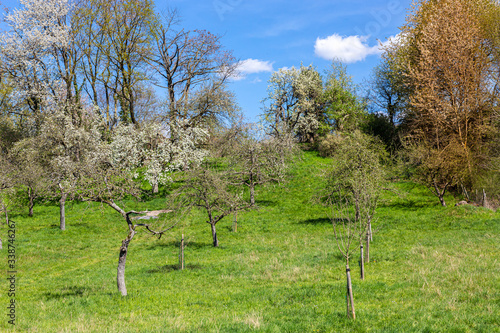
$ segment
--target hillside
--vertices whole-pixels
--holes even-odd
[[[34,217],[15,215],[11,217],[16,223],[17,280],[16,285],[16,330],[26,332],[357,332],[500,332],[500,213],[470,206],[453,207],[454,197],[447,198],[450,207],[441,207],[438,200],[424,188],[408,182],[394,184],[400,195],[387,191],[377,212],[371,249],[371,262],[366,264],[366,279],[360,282],[357,260],[351,261],[357,321],[346,320],[345,287],[345,267],[336,245],[331,224],[323,207],[313,204],[310,199],[320,185],[321,170],[329,163],[314,152],[307,152],[293,168],[290,182],[282,186],[269,185],[258,189],[255,196],[260,210],[239,213],[237,233],[232,231],[232,218],[223,219],[217,226],[220,248],[213,248],[209,226],[201,213],[195,212],[159,240],[140,231],[130,244],[126,270],[128,297],[122,297],[116,289],[116,269],[120,244],[127,234],[127,227],[120,214],[98,204],[72,203],[67,205],[67,231],[58,229],[58,206],[48,204],[35,206]],[[148,202],[125,202],[127,209],[161,209],[164,199],[158,198]],[[179,242],[182,234],[186,235],[186,270],[178,270]],[[0,269],[7,271],[7,227],[3,224],[0,231],[4,242]],[[6,307],[8,283],[4,278],[0,302]],[[0,330],[5,331],[10,327],[5,318],[0,323]]]

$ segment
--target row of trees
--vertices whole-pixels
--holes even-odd
[[[374,69],[372,79],[361,88],[353,84],[343,65],[335,61],[323,77],[313,66],[285,69],[273,73],[269,81],[268,96],[264,101],[263,121],[269,132],[276,136],[288,131],[293,133],[299,141],[317,144],[324,155],[331,155],[338,145],[342,136],[357,129],[380,138],[394,159],[406,163],[406,173],[425,185],[437,196],[442,205],[446,205],[444,197],[448,191],[462,195],[469,201],[474,201],[472,193],[484,189],[497,196],[500,190],[495,184],[499,177],[498,168],[499,154],[499,102],[500,64],[499,60],[500,38],[497,22],[500,15],[500,6],[493,0],[453,0],[431,1],[421,0],[415,2],[399,35],[386,46],[380,65]]]
[[[376,69],[372,87],[372,99],[377,109],[386,113],[390,121],[392,137],[389,142],[394,147],[400,147],[400,153],[411,165],[413,174],[417,180],[426,185],[439,199],[442,205],[446,205],[444,196],[448,190],[461,194],[469,201],[474,200],[472,193],[483,188],[494,194],[498,194],[498,186],[494,185],[498,178],[499,92],[500,77],[498,52],[500,48],[497,22],[500,15],[500,7],[497,2],[488,0],[456,0],[426,1],[416,1],[398,38],[386,48],[382,62]]]
[[[12,11],[5,18],[10,29],[0,35],[0,96],[0,201],[7,220],[9,211],[27,205],[29,217],[34,214],[34,204],[40,201],[60,201],[60,230],[66,229],[65,207],[67,200],[92,201],[107,205],[119,213],[127,224],[128,235],[121,244],[117,274],[118,290],[126,296],[125,265],[128,247],[139,227],[154,235],[160,236],[175,224],[175,217],[191,207],[199,207],[207,213],[207,222],[211,227],[214,247],[219,245],[215,225],[227,215],[256,206],[256,187],[267,182],[283,181],[290,157],[295,153],[293,141],[286,135],[276,138],[257,139],[256,135],[236,121],[240,112],[231,93],[226,88],[226,82],[235,69],[234,57],[220,45],[220,37],[205,31],[186,31],[180,28],[177,12],[156,15],[152,1],[121,0],[111,1],[22,0],[20,8]],[[145,182],[154,194],[159,192],[161,186],[170,184],[174,176],[184,184],[166,200],[164,210],[144,212],[126,211],[120,201],[124,199],[145,196]],[[161,102],[155,92],[164,90],[166,98]],[[149,223],[136,223],[144,219]]]
[[[180,27],[178,14],[174,11],[157,15],[152,1],[127,0],[105,1],[99,0],[83,1],[53,0],[42,2],[23,0],[21,9],[15,9],[6,16],[5,20],[10,29],[1,36],[0,66],[2,70],[1,105],[2,113],[14,118],[25,131],[36,131],[40,129],[42,115],[49,104],[48,99],[61,100],[78,105],[84,104],[97,106],[109,129],[120,123],[138,124],[145,119],[167,120],[173,125],[183,120],[182,126],[196,127],[202,124],[215,124],[225,117],[231,117],[237,110],[233,95],[226,88],[227,81],[235,69],[235,61],[230,51],[224,49],[220,42],[220,37],[205,31],[186,31]],[[155,93],[162,89],[167,97],[166,101],[161,101]]]

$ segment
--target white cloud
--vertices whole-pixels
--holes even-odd
[[[273,72],[273,63],[268,61],[264,61],[250,58],[245,60],[240,61],[237,65],[236,72],[231,78],[236,81],[244,79],[249,74],[253,74],[265,72]]]
[[[387,46],[392,44],[396,45],[402,43],[400,42],[404,42],[404,36],[402,33],[398,33],[398,34],[394,36],[390,36],[386,41],[382,42],[383,47],[384,46]]]
[[[264,72],[272,72],[273,70],[273,64],[268,61],[263,61],[255,59],[250,58],[239,62],[238,66],[238,70],[242,73],[245,74],[250,74]]]
[[[338,59],[347,63],[352,63],[364,60],[368,55],[383,53],[379,45],[371,46],[371,47],[366,43],[369,36],[353,36],[343,37],[337,34],[335,34],[323,39],[318,37],[315,44],[315,54],[320,57],[329,60]]]

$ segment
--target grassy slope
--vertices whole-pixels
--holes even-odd
[[[371,251],[372,262],[367,263],[367,280],[359,281],[359,267],[353,267],[353,284],[357,317],[355,322],[345,319],[345,268],[337,250],[331,227],[323,208],[311,204],[309,199],[318,185],[318,174],[329,162],[313,153],[306,153],[305,158],[296,166],[293,180],[285,188],[269,186],[258,191],[256,197],[261,210],[239,214],[238,233],[231,232],[231,219],[222,220],[217,226],[221,248],[212,248],[210,229],[200,213],[195,213],[180,226],[158,241],[140,232],[132,242],[127,262],[126,280],[129,296],[121,298],[115,284],[118,249],[127,232],[125,223],[116,212],[98,205],[74,204],[67,209],[67,231],[58,230],[58,209],[54,206],[37,206],[34,218],[16,215],[18,256],[17,330],[21,331],[44,332],[336,332],[344,331],[397,332],[419,331],[499,332],[500,304],[500,215],[480,208],[468,207],[441,207],[423,188],[405,183],[395,185],[407,198],[399,198],[388,193],[379,209]],[[182,232],[187,236],[186,271],[177,270],[179,238]],[[161,208],[162,199],[146,203],[127,203],[129,209]],[[0,270],[6,271],[6,227],[1,229],[4,248],[1,252]],[[5,310],[7,281],[2,279],[0,302]],[[0,332],[8,327],[6,316],[2,315]]]

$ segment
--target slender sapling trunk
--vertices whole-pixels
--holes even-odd
[[[364,280],[364,257],[363,248],[363,244],[361,244],[360,247],[360,276],[361,280]]]
[[[348,263],[346,266],[347,285],[347,289],[348,297],[350,304],[350,313],[353,320],[355,319],[355,311],[353,299],[352,285],[351,281],[350,270]]]
[[[182,234],[180,246],[180,252],[179,256],[180,268],[182,271],[184,268],[184,234]]]
[[[366,248],[365,261],[368,263],[370,260],[369,250],[370,248],[370,238],[371,236],[370,227],[367,232],[366,241]]]
[[[65,204],[67,196],[67,193],[62,192],[61,194],[60,205],[60,230],[65,230]]]
[[[7,226],[9,223],[9,218],[7,209],[3,201],[2,202],[2,208],[5,214],[5,218]]]
[[[33,192],[31,188],[28,189],[29,201],[29,216],[31,217],[33,216],[34,198]]]

